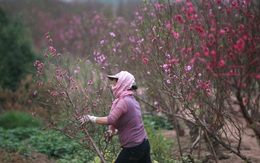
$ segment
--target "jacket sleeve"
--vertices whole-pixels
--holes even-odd
[[[108,124],[109,125],[115,125],[118,119],[127,111],[127,107],[126,103],[124,99],[121,99],[113,110],[110,111],[110,113],[107,118]]]

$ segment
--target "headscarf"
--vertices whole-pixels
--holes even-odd
[[[111,88],[116,98],[113,102],[113,104],[111,108],[113,110],[120,99],[124,98],[126,96],[135,94],[132,92],[134,91],[130,91],[131,88],[135,81],[135,80],[134,76],[130,73],[126,71],[121,71],[121,72],[117,74],[118,78],[117,84]]]

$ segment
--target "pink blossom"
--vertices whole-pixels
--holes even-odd
[[[220,68],[221,67],[225,66],[225,61],[224,60],[220,60],[219,63]]]
[[[156,9],[164,8],[164,4],[157,3],[155,4],[154,4]]]
[[[168,64],[164,64],[163,67],[164,69],[168,69],[169,68]]]
[[[243,37],[243,40],[247,40],[248,36],[247,35],[243,35],[242,39]]]
[[[34,67],[36,67],[39,63],[39,61],[37,59],[34,63]]]
[[[200,53],[198,52],[197,52],[194,54],[198,57],[200,57]]]
[[[206,92],[209,93],[212,91],[210,89],[206,89]]]
[[[208,56],[209,52],[209,49],[207,48],[203,48],[204,54],[204,56]]]
[[[174,37],[174,38],[178,39],[180,37],[179,34],[180,33],[178,33],[173,30],[171,32]]]
[[[194,97],[194,93],[190,93],[188,97],[189,100],[193,98]]]
[[[243,102],[246,104],[248,101],[246,98],[243,98]]]
[[[52,91],[51,94],[54,98],[55,97],[57,96],[55,92]]]
[[[169,62],[171,64],[172,64],[179,61],[179,59],[173,58],[174,59],[170,59]]]
[[[195,58],[192,58],[190,61],[191,64],[194,64],[195,60]]]
[[[239,39],[236,43],[235,48],[239,51],[243,50],[244,48],[244,40],[243,39]]]
[[[185,67],[186,72],[187,71],[190,71],[191,70],[191,66],[189,65]]]
[[[93,83],[92,79],[91,81],[90,79],[88,82],[88,85],[92,85]]]
[[[57,52],[56,51],[56,49],[54,47],[50,46],[49,45],[49,50],[53,53]]]
[[[167,23],[166,26],[167,29],[171,29],[171,24],[169,23]]]
[[[204,88],[208,87],[207,86],[207,84],[205,83],[201,83],[201,87]]]
[[[78,74],[80,70],[79,69],[75,69],[77,70],[74,70],[74,74]]]
[[[217,56],[217,52],[214,50],[213,51],[212,49],[211,54],[214,58]]]
[[[232,37],[230,36],[228,36],[228,42],[232,42]]]
[[[219,34],[221,35],[226,33],[227,32],[223,29],[220,29]]]
[[[210,8],[210,4],[208,3],[206,3],[206,7],[209,9]]]
[[[215,32],[217,30],[215,28],[211,27],[210,30],[211,32]]]
[[[101,40],[100,43],[102,46],[104,45],[105,41],[103,40]]]
[[[115,33],[111,32],[109,32],[109,34],[111,37],[115,37],[116,36]]]
[[[226,27],[224,29],[226,33],[229,33],[229,29],[230,28]]]
[[[136,42],[135,41],[135,38],[133,37],[129,37],[129,41],[132,43]]]

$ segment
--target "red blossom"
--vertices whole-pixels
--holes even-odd
[[[211,53],[212,57],[216,58],[215,57],[217,56],[217,52],[214,50],[212,50]]]
[[[142,59],[145,64],[148,64],[149,60],[149,59],[144,56],[142,56]]]
[[[224,60],[220,60],[219,63],[220,68],[221,67],[225,66],[225,61]]]
[[[173,58],[174,59],[170,59],[169,62],[171,64],[172,64],[179,61],[179,59]]]
[[[200,53],[198,52],[197,52],[194,54],[198,57],[200,57]]]
[[[174,18],[178,23],[183,24],[184,22],[184,21],[181,15],[178,14],[174,16]]]
[[[244,40],[243,39],[239,39],[236,43],[235,47],[238,51],[242,51],[244,48]]]
[[[207,47],[203,47],[204,56],[208,56],[209,52],[209,49]]]
[[[205,31],[203,31],[205,30],[200,27],[198,25],[195,29],[200,33],[202,37],[205,37],[206,35]]]
[[[239,8],[239,6],[237,2],[235,1],[234,0],[231,4],[231,6],[235,8]]]

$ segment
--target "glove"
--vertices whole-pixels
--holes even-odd
[[[112,136],[117,134],[118,132],[118,130],[112,125],[110,125],[109,128],[109,130],[107,131],[110,137],[112,137]]]
[[[109,125],[109,128],[105,134],[105,139],[106,143],[110,142],[108,141],[112,139],[113,135],[116,135],[118,132],[117,128],[116,130],[115,127],[113,125]]]
[[[116,128],[114,131],[110,130],[107,131],[110,137],[112,137],[112,136],[117,134],[118,132],[118,130]]]
[[[88,115],[84,115],[79,118],[79,122],[82,126],[83,125],[90,122],[96,123],[96,118],[97,117]]]

